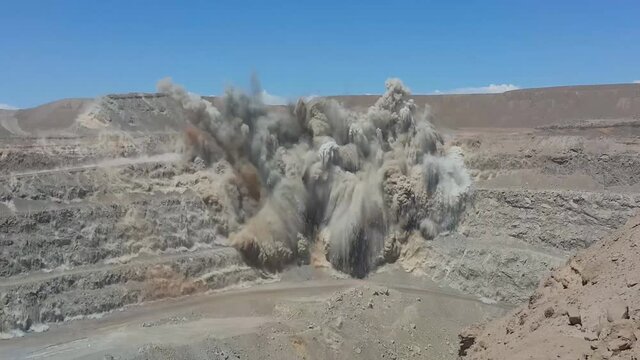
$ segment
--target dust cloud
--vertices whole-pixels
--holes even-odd
[[[238,186],[245,188],[247,208],[243,217],[248,219],[230,235],[231,242],[251,264],[275,271],[290,263],[310,261],[310,249],[317,249],[336,269],[361,278],[378,265],[396,260],[403,244],[412,233],[419,233],[427,239],[456,226],[471,191],[471,180],[464,166],[461,149],[454,147],[444,149],[442,137],[431,124],[428,109],[419,109],[410,97],[410,92],[399,79],[387,79],[385,93],[364,113],[349,111],[334,100],[319,98],[279,107],[269,107],[263,103],[258,82],[254,81],[249,95],[235,89],[227,90],[221,100],[220,109],[211,102],[176,85],[169,78],[158,82],[158,90],[176,100],[184,109],[190,124],[185,131],[184,153],[190,161],[200,161],[211,167],[225,162],[233,168]]]

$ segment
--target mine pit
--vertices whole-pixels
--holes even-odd
[[[0,110],[0,358],[60,359],[79,358],[114,359],[250,359],[491,358],[503,358],[511,350],[498,344],[557,331],[557,342],[549,345],[549,357],[562,344],[574,354],[624,355],[637,350],[638,286],[633,255],[638,252],[635,214],[640,206],[640,129],[637,118],[640,108],[616,106],[623,99],[638,99],[638,85],[585,86],[513,91],[489,95],[414,95],[399,79],[388,79],[379,96],[340,96],[298,100],[286,106],[266,106],[254,90],[231,90],[217,98],[197,96],[167,79],[159,82],[156,94],[116,94],[93,99],[60,100],[31,109]],[[503,319],[480,328],[469,327],[505,315]],[[523,359],[532,350],[524,345],[517,348]],[[578,304],[567,304],[563,294],[570,293]],[[554,103],[540,116],[541,104]],[[599,109],[597,117],[589,112],[596,103]]]

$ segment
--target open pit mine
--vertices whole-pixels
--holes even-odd
[[[514,90],[499,94],[457,95],[414,95],[399,79],[388,79],[378,96],[336,96],[294,100],[287,105],[265,105],[257,81],[247,93],[234,88],[217,97],[197,96],[166,78],[157,83],[157,93],[113,94],[94,99],[65,99],[29,109],[0,111],[0,359],[374,359],[520,359],[535,358],[546,343],[544,358],[639,358],[640,329],[638,219],[634,217],[640,207],[640,84]]]

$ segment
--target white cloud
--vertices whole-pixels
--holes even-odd
[[[284,97],[268,93],[264,88],[261,94],[261,98],[264,104],[269,105],[286,105],[289,101]]]
[[[510,84],[491,84],[487,86],[475,87],[466,87],[443,91],[437,90],[433,92],[436,94],[491,94],[502,93],[507,91],[516,90],[520,88],[516,85]]]
[[[634,80],[633,83],[638,84],[640,84],[640,80]]]
[[[0,104],[0,110],[17,110],[18,108],[7,104],[1,103]]]

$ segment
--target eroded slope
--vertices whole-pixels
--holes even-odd
[[[610,235],[568,260],[566,264],[542,280],[527,304],[519,308],[507,317],[488,324],[480,329],[470,329],[461,336],[465,344],[462,349],[470,359],[544,359],[553,358],[600,359],[604,358],[629,359],[637,358],[640,354],[640,349],[637,342],[640,337],[640,240],[640,217],[634,217],[620,230]]]

